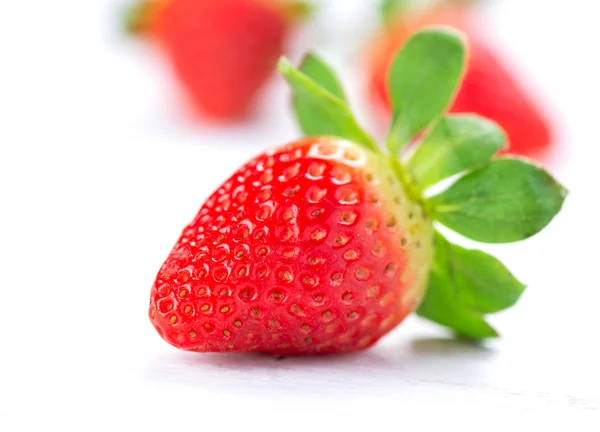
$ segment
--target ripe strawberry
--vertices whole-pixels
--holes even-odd
[[[181,348],[198,351],[258,350],[276,354],[346,352],[370,346],[420,304],[432,255],[432,225],[420,206],[410,200],[391,169],[375,156],[348,142],[326,138],[303,140],[259,156],[240,169],[211,196],[185,231],[159,273],[152,291],[150,312],[154,325],[167,341]]]
[[[351,352],[371,346],[413,311],[462,335],[477,339],[498,335],[484,320],[484,315],[507,308],[516,302],[524,288],[498,260],[482,252],[463,249],[447,241],[432,227],[434,219],[472,239],[496,243],[517,241],[539,232],[559,210],[566,193],[547,173],[520,160],[491,159],[504,142],[504,134],[495,124],[474,116],[443,116],[407,162],[396,157],[403,141],[441,116],[454,91],[463,66],[464,48],[459,37],[450,33],[427,31],[414,35],[399,54],[392,81],[398,116],[388,140],[390,154],[385,154],[353,119],[334,74],[317,56],[308,56],[299,71],[282,58],[278,67],[294,91],[294,106],[304,131],[316,135],[264,153],[244,165],[211,195],[184,231],[161,268],[152,287],[149,313],[152,324],[168,343],[189,351],[257,351],[280,355]],[[425,199],[426,187],[461,172],[464,176],[443,193]],[[410,100],[417,92],[434,84],[437,91],[423,92],[423,98]],[[424,73],[418,67],[426,62]],[[412,116],[401,115],[407,109]]]
[[[551,131],[545,115],[525,86],[514,75],[504,60],[497,55],[492,48],[485,43],[470,19],[468,8],[444,4],[433,8],[423,13],[418,13],[404,10],[389,25],[369,49],[370,63],[369,81],[370,93],[374,102],[386,115],[390,114],[390,104],[387,83],[387,76],[391,62],[398,51],[412,33],[424,27],[432,25],[445,25],[454,27],[466,33],[469,38],[469,58],[466,74],[461,88],[450,110],[452,112],[469,112],[479,114],[495,121],[505,130],[509,139],[509,146],[502,152],[539,158],[547,151],[552,142]]]
[[[290,33],[293,21],[303,10],[297,2],[285,3],[279,0],[143,0],[130,17],[130,29],[153,34],[171,62],[175,73],[187,93],[192,104],[206,117],[228,119],[245,115],[258,92],[273,72],[277,59],[284,51],[285,42]]]

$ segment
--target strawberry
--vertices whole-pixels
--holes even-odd
[[[519,241],[541,231],[561,208],[566,192],[547,172],[518,159],[492,158],[506,141],[498,125],[476,116],[443,116],[461,75],[464,64],[464,45],[455,33],[427,30],[414,35],[399,54],[391,73],[396,120],[388,138],[388,153],[384,152],[354,120],[337,79],[329,67],[314,54],[306,57],[299,71],[283,58],[278,68],[292,87],[294,110],[307,137],[259,155],[236,171],[207,200],[183,232],[158,273],[151,291],[149,315],[154,328],[169,343],[186,351],[258,351],[276,355],[341,353],[361,350],[373,345],[414,310],[421,316],[448,327],[463,336],[478,339],[497,336],[496,331],[483,319],[486,314],[505,309],[516,302],[524,288],[498,260],[480,251],[464,249],[447,241],[433,226],[434,220],[472,239],[494,243]],[[431,129],[409,159],[398,157],[399,149],[424,129]],[[425,198],[428,187],[460,172],[464,175],[444,192]]]
[[[278,354],[351,351],[371,345],[415,308],[423,294],[427,272],[432,256],[432,225],[420,206],[408,199],[405,191],[390,168],[380,160],[350,142],[329,138],[302,140],[261,155],[242,167],[209,198],[182,236],[160,271],[152,292],[151,314],[155,326],[169,342],[185,349],[213,351],[242,350],[260,350]]]
[[[289,37],[294,19],[306,11],[299,2],[284,2],[278,0],[142,0],[129,15],[129,26],[132,31],[143,32],[153,35],[172,63],[173,69],[194,107],[205,116],[218,119],[228,119],[240,117],[247,113],[256,96],[274,70],[277,59],[284,51],[286,41]]]
[[[387,76],[391,62],[395,54],[414,31],[430,25],[445,25],[459,29],[468,35],[470,42],[470,50],[467,71],[461,88],[450,110],[454,112],[473,112],[494,120],[503,127],[509,137],[509,146],[502,152],[512,154],[533,157],[542,157],[548,150],[552,142],[552,134],[544,112],[525,86],[514,74],[505,60],[484,42],[482,35],[471,20],[469,8],[445,2],[423,12],[418,12],[405,6],[396,11],[381,34],[369,49],[369,84],[371,97],[375,105],[381,108],[382,113],[389,115],[390,103],[387,85]]]

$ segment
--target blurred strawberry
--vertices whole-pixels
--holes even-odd
[[[298,1],[268,0],[142,0],[128,13],[127,26],[130,31],[153,37],[163,49],[172,63],[174,71],[185,89],[193,105],[205,116],[220,119],[236,118],[246,114],[256,95],[274,70],[276,61],[284,52],[284,46],[295,21],[305,15],[309,9],[306,4]]]
[[[407,2],[391,1],[384,4],[403,3],[394,13],[391,9],[387,13],[393,13],[393,18],[389,19],[383,32],[369,49],[370,71],[369,83],[371,98],[387,114],[391,113],[387,83],[387,75],[392,60],[399,49],[413,32],[426,26],[435,25],[453,26],[466,34],[469,44],[469,55],[468,68],[462,85],[451,108],[451,112],[472,112],[494,120],[502,126],[509,138],[509,147],[503,153],[533,157],[542,157],[552,143],[551,131],[543,112],[533,99],[523,84],[512,72],[504,60],[487,45],[483,42],[481,33],[477,30],[470,19],[471,12],[465,2],[441,2],[426,11],[418,11],[405,5]]]

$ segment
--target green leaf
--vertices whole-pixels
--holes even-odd
[[[345,96],[336,76],[332,69],[323,61],[314,54],[308,54],[303,60],[300,67],[300,71],[317,84],[330,93],[345,102]],[[308,136],[321,134],[324,127],[321,123],[322,119],[319,115],[319,112],[314,110],[311,100],[302,95],[295,94],[292,99],[297,120],[303,132]]]
[[[408,40],[396,57],[390,70],[389,81],[390,93],[394,114],[392,127],[388,139],[388,147],[394,155],[415,136],[443,114],[453,99],[462,77],[465,64],[465,47],[459,34],[449,29],[436,29],[430,28],[416,33]]]
[[[278,69],[292,88],[294,104],[302,106],[297,112],[299,123],[304,133],[308,136],[330,135],[346,139],[377,152],[377,144],[357,123],[344,100],[329,91],[306,74],[293,67],[287,59],[281,58],[278,64]]]
[[[313,53],[309,53],[304,58],[301,63],[299,70],[311,79],[333,95],[345,101],[346,99],[343,89],[333,69],[320,57]]]
[[[473,240],[490,243],[509,243],[529,238],[543,229],[561,209],[568,192],[552,176],[542,169],[523,160],[504,158],[494,160],[487,165],[464,176],[442,193],[429,199],[428,203],[433,211],[433,217],[449,228]]]
[[[498,336],[497,332],[485,321],[485,314],[497,312],[513,306],[519,299],[525,288],[499,260],[481,251],[465,249],[449,242],[437,231],[435,237],[436,258],[430,276],[429,286],[424,299],[417,313],[421,316],[452,329],[461,336],[473,339],[480,339]]]
[[[415,152],[408,161],[408,166],[417,184],[424,189],[442,180],[464,171],[472,170],[480,167],[489,161],[496,152],[506,145],[506,135],[496,123],[476,115],[463,114],[445,116],[437,123],[429,134],[418,146]]]

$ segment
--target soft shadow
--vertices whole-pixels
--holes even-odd
[[[231,389],[244,392],[261,388],[279,392],[303,393],[312,391],[314,386],[320,387],[322,391],[333,393],[345,391],[348,381],[354,381],[353,387],[363,387],[371,380],[367,377],[376,372],[380,375],[388,373],[387,368],[374,351],[366,351],[360,353],[330,356],[293,356],[282,358],[264,354],[224,353],[193,353],[177,352],[159,357],[152,362],[148,371],[148,378],[153,381],[173,384],[178,383],[193,387]]]
[[[228,369],[245,370],[272,368],[283,370],[300,367],[308,367],[313,368],[352,365],[352,364],[361,363],[367,358],[372,356],[372,351],[365,351],[361,352],[348,354],[324,355],[278,356],[262,353],[233,353],[229,354],[225,353],[211,353],[207,354],[190,356],[187,362],[192,365],[199,366],[209,365],[216,367]]]
[[[156,359],[149,369],[149,379],[169,383],[180,382],[194,387],[235,389],[235,391],[249,391],[258,388],[295,393],[311,393],[317,389],[324,394],[335,395],[349,391],[357,395],[363,392],[396,391],[413,391],[415,387],[427,387],[443,381],[452,385],[466,385],[484,373],[494,352],[490,346],[459,339],[435,337],[421,337],[414,339],[400,339],[396,342],[377,345],[365,351],[351,354],[324,356],[300,356],[278,357],[266,354],[224,353],[189,353],[176,351]]]
[[[428,356],[451,357],[460,357],[467,356],[473,358],[478,358],[490,356],[494,353],[493,349],[484,343],[460,338],[422,337],[424,338],[416,338],[411,341],[410,346],[412,352],[418,355]]]

